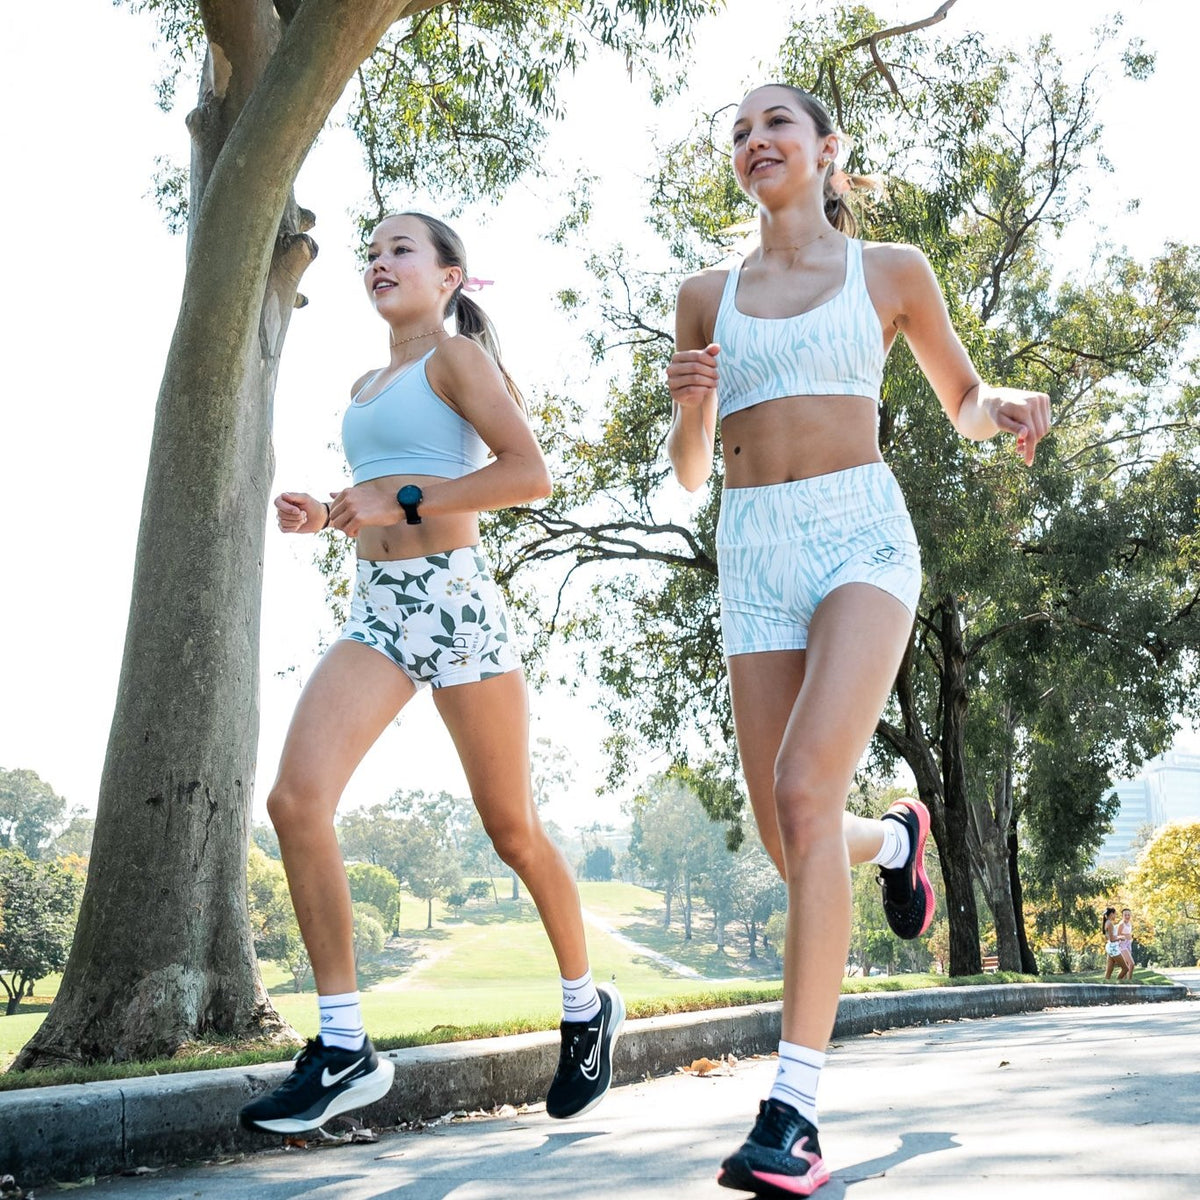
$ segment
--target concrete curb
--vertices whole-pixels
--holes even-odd
[[[0,1093],[0,1174],[12,1174],[23,1187],[120,1172],[132,1168],[262,1149],[275,1140],[240,1130],[235,1114],[250,1098],[277,1085],[290,1072],[290,1063],[274,1064]],[[386,1052],[397,1068],[389,1096],[362,1112],[363,1123],[379,1129],[460,1109],[473,1110],[541,1101],[556,1064],[559,1040],[556,1031]],[[889,1028],[1036,1011],[1047,1008],[1187,999],[1186,986],[1074,984],[1053,983],[954,987],[842,996],[833,1038],[844,1038]],[[617,1085],[671,1072],[696,1058],[771,1053],[780,1037],[780,1002],[628,1021],[612,1064]]]

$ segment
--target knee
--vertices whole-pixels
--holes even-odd
[[[539,823],[525,819],[510,819],[490,824],[486,828],[494,849],[503,862],[520,875],[536,856],[539,845],[539,836],[542,832]]]
[[[827,852],[830,844],[835,842],[844,845],[843,808],[844,797],[837,795],[837,785],[829,780],[818,764],[810,761],[793,761],[777,767],[775,786],[775,802],[778,830],[784,856],[789,859]]]
[[[279,839],[293,838],[315,827],[315,807],[310,798],[304,795],[302,791],[279,780],[272,789],[267,800],[267,813]]]

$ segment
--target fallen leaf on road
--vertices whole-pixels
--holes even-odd
[[[1006,1067],[1012,1064],[1008,1060],[1001,1060],[998,1067]]]

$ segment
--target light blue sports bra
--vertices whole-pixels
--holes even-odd
[[[886,352],[879,318],[868,293],[863,270],[861,241],[847,238],[845,279],[842,289],[831,299],[803,313],[786,318],[763,318],[746,315],[735,307],[741,262],[730,268],[716,317],[713,340],[721,346],[718,362],[718,409],[720,418],[774,398],[805,395],[835,395],[862,396],[878,401]]]
[[[490,451],[472,425],[447,405],[431,388],[424,369],[433,349],[394,378],[378,395],[362,403],[353,398],[342,421],[342,444],[356,484],[388,475],[426,475],[455,479],[485,466]]]

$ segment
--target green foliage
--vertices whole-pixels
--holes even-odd
[[[281,862],[276,858],[271,858],[256,845],[251,845],[247,866],[247,896],[251,928],[256,952],[260,959],[272,960],[285,964],[293,976],[293,983],[297,990],[310,965],[295,916],[286,876]]]
[[[1104,797],[1110,776],[1162,748],[1197,688],[1200,480],[1200,379],[1185,354],[1200,311],[1200,250],[1172,244],[1145,262],[1098,241],[1091,266],[1065,278],[1053,269],[1056,234],[1085,218],[1089,193],[1105,170],[1094,100],[1117,61],[1110,41],[1100,43],[1095,66],[1072,76],[1044,39],[1021,51],[990,47],[974,35],[936,44],[916,32],[868,45],[884,24],[870,9],[860,6],[807,14],[781,48],[778,78],[815,89],[854,140],[847,169],[886,181],[860,213],[866,238],[921,245],[942,284],[955,326],[985,379],[1047,391],[1054,405],[1054,430],[1028,471],[1004,439],[972,444],[955,433],[903,343],[889,356],[880,405],[880,447],[906,494],[922,548],[925,576],[914,640],[872,751],[871,769],[887,777],[900,757],[913,768],[956,863],[972,853],[992,908],[1012,907],[1005,864],[1014,827],[1033,839],[1043,877],[1065,879],[1103,836],[1112,811]],[[664,149],[650,187],[650,223],[664,241],[662,259],[592,246],[595,306],[571,308],[590,322],[589,345],[608,375],[603,406],[553,394],[542,407],[543,434],[561,484],[547,507],[497,522],[497,556],[508,581],[528,565],[553,607],[528,590],[517,597],[546,630],[578,640],[581,668],[602,682],[613,729],[612,764],[618,776],[646,744],[685,764],[734,740],[719,636],[714,534],[722,481],[720,465],[683,522],[662,451],[671,410],[663,369],[673,349],[670,314],[679,278],[723,259],[751,209],[728,168],[728,110],[702,119],[688,137]],[[954,970],[970,969],[978,941],[969,874],[947,870]],[[737,819],[739,795],[709,795],[710,811]],[[546,583],[545,568],[561,561],[556,587]],[[586,237],[587,194],[575,224]]]
[[[61,823],[67,804],[34,770],[20,768],[12,770],[0,769],[0,849],[15,849],[34,859],[40,858],[53,837],[55,828]]]
[[[367,955],[376,954],[383,949],[387,936],[380,913],[370,905],[365,903],[353,905],[353,950],[356,969]]]
[[[631,70],[653,51],[677,52],[687,45],[692,22],[717,6],[704,0],[623,0],[559,0],[532,6],[501,0],[474,2],[443,3],[393,28],[359,72],[348,123],[364,146],[374,202],[363,226],[375,222],[386,209],[386,196],[400,188],[410,190],[413,180],[459,205],[501,192],[523,174],[540,172],[547,125],[562,115],[557,93],[558,78],[579,66],[593,50],[603,48],[625,55]]]
[[[613,875],[614,861],[614,854],[608,846],[598,845],[588,850],[583,861],[581,874],[582,878],[592,881],[610,881]]]
[[[1186,922],[1200,927],[1200,822],[1173,822],[1162,828],[1142,851],[1128,878],[1129,887],[1136,897],[1139,910],[1143,910],[1153,919],[1167,923]]]
[[[18,850],[2,849],[0,853],[0,983],[8,997],[7,1011],[11,1016],[24,996],[32,995],[35,982],[65,966],[73,935],[77,904],[82,888],[82,881],[55,863],[38,862]]]
[[[395,929],[398,919],[400,896],[400,884],[395,875],[386,868],[372,863],[348,863],[346,869],[352,901],[357,905],[369,905],[378,912],[381,921],[386,927]]]

